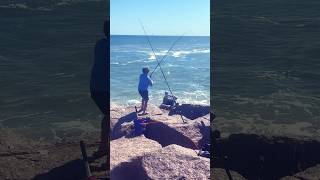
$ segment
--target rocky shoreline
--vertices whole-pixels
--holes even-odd
[[[138,136],[134,134],[134,125],[133,120],[136,116],[134,106],[124,106],[116,104],[111,104],[110,115],[110,178],[115,179],[157,179],[161,178],[170,179],[228,179],[228,173],[235,179],[281,179],[285,180],[312,179],[320,179],[320,142],[312,137],[306,138],[279,136],[271,136],[245,133],[233,134],[217,139],[215,149],[216,154],[213,159],[197,156],[198,151],[207,141],[213,143],[210,137],[210,106],[186,105],[177,111],[164,110],[154,105],[150,104],[148,117],[155,122],[147,125],[144,134]],[[58,142],[39,142],[20,136],[12,130],[1,128],[0,133],[0,179],[81,179],[85,177],[79,143],[80,139],[86,142],[89,156],[98,147],[99,133],[90,134],[80,137],[66,138]],[[107,178],[106,171],[106,156],[91,164],[92,173],[100,179]],[[179,114],[183,113],[183,120]]]
[[[148,109],[149,113],[147,116],[154,122],[147,125],[144,135],[136,136],[133,131],[134,125],[132,121],[136,117],[134,105],[126,107],[112,103],[111,114],[111,124],[110,122],[111,136],[110,149],[111,153],[110,160],[110,171],[111,179],[168,179],[210,179],[210,159],[198,156],[196,151],[206,142],[210,142],[210,107],[197,105],[181,106],[183,109],[175,109],[175,111],[164,110],[154,105],[149,105]],[[183,114],[183,119],[177,112],[178,111]],[[199,116],[190,117],[192,115],[199,114]]]

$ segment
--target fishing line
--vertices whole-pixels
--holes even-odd
[[[167,85],[169,90],[171,94],[172,95],[173,95],[172,91],[167,80],[165,75],[160,65],[154,50],[149,38],[149,37],[140,19],[139,21],[141,26],[143,30],[148,42],[150,46],[154,56],[156,60],[159,65],[159,69],[160,69],[164,79],[165,79],[166,85]]]
[[[186,34],[186,32],[182,34],[179,38],[175,40],[169,49],[166,53],[161,59],[160,61],[151,73],[150,76],[151,77],[153,73],[154,73],[158,66],[160,66],[161,62],[167,57],[169,53],[173,48],[178,41]]]

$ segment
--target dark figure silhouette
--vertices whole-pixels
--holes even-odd
[[[101,39],[96,43],[94,51],[94,62],[91,73],[91,77],[90,86],[91,96],[94,101],[104,115],[101,125],[101,140],[100,145],[98,149],[94,155],[99,157],[103,156],[107,154],[108,145],[109,129],[108,131],[109,125],[109,110],[110,106],[109,99],[109,82],[110,76],[109,72],[110,54],[109,50],[110,48],[109,38],[110,26],[109,21],[104,21],[104,31],[105,37]]]

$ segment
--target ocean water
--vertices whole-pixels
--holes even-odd
[[[241,120],[245,122],[253,121],[257,123],[268,122],[275,124],[293,124],[299,122],[306,122],[311,124],[309,131],[320,137],[320,32],[320,1],[315,0],[305,1],[294,0],[290,1],[285,0],[281,1],[277,0],[264,1],[246,0],[241,1],[229,0],[215,2],[211,4],[213,29],[213,66],[211,70],[213,74],[212,89],[212,100],[217,116],[216,122],[235,124]],[[240,132],[240,127],[233,132]]]
[[[138,87],[139,77],[142,71],[142,68],[146,66],[150,68],[150,74],[158,64],[156,58],[160,61],[167,53],[170,48],[172,43],[180,37],[174,36],[149,36],[150,40],[156,55],[155,57],[148,43],[146,36],[133,36],[113,35],[110,42],[111,46],[110,48],[111,56],[110,64],[111,74],[110,84],[111,101],[123,104],[141,103],[141,98],[138,92]],[[209,104],[210,100],[210,37],[204,37],[184,36],[177,42],[172,51],[168,52],[167,58],[163,60],[160,65],[164,73],[170,87],[173,93],[177,98],[179,103]],[[149,90],[150,102],[159,105],[162,101],[165,91],[169,91],[159,66],[152,76],[154,84]]]
[[[211,103],[215,108],[217,117],[216,121],[234,124],[239,121],[252,120],[256,122],[266,122],[290,124],[301,122],[312,123],[311,131],[319,134],[320,122],[320,32],[320,1],[316,0],[303,1],[299,0],[271,0],[267,1],[245,0],[240,1],[225,0],[212,2],[212,51],[208,53],[209,45],[208,37],[184,37],[162,65],[172,89],[181,102],[208,103],[208,94],[209,63],[207,59],[211,53],[213,57],[211,72]],[[101,118],[100,112],[90,98],[89,89],[90,71],[93,59],[93,47],[96,41],[102,37],[102,24],[106,13],[106,2],[86,0],[71,1],[65,0],[48,1],[36,0],[0,1],[0,126],[13,128],[33,137],[55,138],[70,135],[76,135],[89,131],[98,131]],[[145,37],[112,37],[111,82],[111,101],[127,104],[141,100],[136,90],[141,67],[148,65],[152,70],[156,64]],[[158,68],[154,76],[155,84],[150,91],[151,101],[158,105],[167,87]],[[177,37],[152,37],[152,43],[160,55],[166,51]]]
[[[0,8],[0,113],[0,126],[13,128],[29,136],[37,138],[42,137],[52,139],[70,135],[77,135],[90,131],[99,131],[101,116],[100,112],[90,98],[89,89],[90,72],[93,61],[93,51],[95,42],[103,36],[102,27],[107,13],[106,9],[107,5],[106,1],[92,1],[88,0],[76,1],[59,0],[53,1],[21,0],[19,1],[0,1]]]

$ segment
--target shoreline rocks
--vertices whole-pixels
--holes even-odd
[[[202,144],[210,139],[210,114],[202,115],[194,119],[183,118],[188,122],[184,124],[180,116],[176,114],[169,115],[169,111],[163,110],[153,105],[149,105],[149,116],[155,123],[146,126],[145,135],[135,136],[133,132],[134,106],[112,105],[110,111],[111,145],[110,149],[111,153],[110,162],[112,179],[131,179],[135,177],[142,179],[176,178],[187,179],[206,179],[210,176],[214,179],[229,179],[225,170],[225,164],[197,156],[197,150]],[[218,151],[217,156],[222,157],[226,155],[228,159],[228,167],[233,179],[254,179],[261,177],[268,179],[319,179],[320,175],[320,142],[311,138],[291,138],[283,136],[269,136],[253,134],[233,134],[218,140],[216,147]],[[1,128],[0,133],[0,179],[28,179],[69,178],[78,179],[84,177],[84,173],[79,144],[80,139],[85,140],[89,156],[98,147],[99,133],[89,134],[84,137],[72,137],[56,143],[46,142],[39,142],[24,138],[9,130]],[[91,165],[93,174],[101,178],[106,177],[104,166],[106,166],[106,158],[102,158]]]
[[[110,126],[111,130],[111,155],[110,161],[111,165],[111,178],[119,180],[131,178],[142,179],[194,179],[210,179],[210,159],[198,156],[197,152],[203,144],[210,141],[210,128],[209,111],[202,111],[201,108],[208,109],[198,106],[199,117],[192,119],[184,117],[187,123],[184,123],[180,115],[176,114],[169,115],[170,111],[160,109],[159,107],[150,104],[148,108],[149,115],[140,117],[149,117],[152,123],[146,125],[145,135],[137,136],[133,134],[133,121],[136,117],[134,105],[125,107],[120,105],[111,105],[111,121]],[[112,154],[114,151],[115,155]]]

